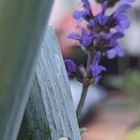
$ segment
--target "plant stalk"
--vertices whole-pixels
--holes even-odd
[[[80,119],[80,115],[85,101],[88,89],[89,86],[84,84],[83,85],[82,92],[78,105],[76,113],[77,115],[78,121]]]
[[[88,80],[89,75],[90,71],[90,66],[92,59],[92,55],[89,51],[87,54],[88,54],[88,57],[86,69],[83,81],[82,93],[80,98],[76,112],[77,117],[78,121],[80,120],[80,116],[82,109],[83,108],[87,93],[89,87]]]

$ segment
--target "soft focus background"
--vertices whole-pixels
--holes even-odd
[[[140,36],[140,1],[136,0],[133,6],[134,8],[129,12],[130,18],[132,23],[130,29],[126,33],[126,37],[122,40],[122,44],[123,44],[126,51],[126,55],[124,58],[112,60],[106,60],[102,62],[108,69],[100,83],[98,87],[91,86],[88,93],[82,114],[81,126],[87,127],[88,131],[82,135],[82,140],[140,140],[140,42],[139,44]],[[77,63],[85,63],[86,59],[80,50],[75,46],[75,42],[67,38],[68,34],[74,31],[76,26],[77,26],[77,22],[73,19],[72,14],[73,10],[79,7],[79,0],[56,0],[53,9],[49,24],[51,24],[54,28],[58,37],[61,47],[64,59],[69,58],[75,59]],[[75,107],[76,109],[81,91],[81,84],[77,82],[73,79],[70,79],[70,84],[72,92],[72,95]],[[93,2],[94,11],[95,15],[100,9],[100,6]]]

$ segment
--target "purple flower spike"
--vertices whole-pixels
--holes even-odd
[[[130,22],[126,12],[132,7],[132,3],[136,0],[96,0],[96,2],[100,3],[101,7],[100,11],[97,15],[93,15],[92,13],[92,9],[90,4],[90,0],[81,0],[82,5],[82,9],[73,13],[74,18],[79,21],[83,21],[81,25],[79,26],[80,28],[80,32],[79,34],[73,33],[69,35],[69,39],[77,40],[81,50],[91,55],[91,56],[87,58],[93,58],[92,62],[90,64],[90,71],[86,71],[86,67],[83,69],[85,69],[85,73],[90,72],[86,75],[87,77],[82,76],[84,78],[79,80],[83,81],[90,80],[94,79],[94,84],[97,83],[102,76],[101,73],[107,69],[104,66],[100,65],[100,60],[102,56],[106,55],[108,59],[112,59],[116,57],[120,57],[124,56],[125,52],[123,47],[119,44],[119,39],[123,38],[124,36],[124,31],[130,26]],[[79,79],[78,75],[74,75],[76,71],[77,67],[75,63],[71,60],[68,60],[64,63],[66,63],[68,72],[69,75],[73,75],[78,79]],[[110,8],[112,8],[112,12],[111,13],[107,12]],[[92,73],[92,78],[91,76]]]
[[[131,8],[131,5],[134,0],[93,0],[100,4],[101,8],[99,13],[96,14],[92,13],[92,10],[90,0],[81,0],[82,4],[82,7],[81,11],[75,11],[73,15],[75,19],[83,22],[78,22],[82,25],[79,26],[81,30],[80,31],[79,35],[74,33],[73,33],[68,37],[75,40],[77,40],[81,50],[86,54],[87,54],[87,63],[86,65],[82,65],[76,66],[76,64],[71,60],[66,60],[65,62],[68,73],[69,76],[76,77],[76,81],[77,80],[83,84],[82,95],[81,93],[81,98],[78,104],[77,111],[76,111],[78,119],[81,113],[82,107],[84,106],[84,102],[86,97],[87,90],[91,83],[93,82],[94,86],[98,83],[102,76],[102,71],[106,71],[106,67],[105,67],[100,64],[101,58],[106,58],[105,55],[107,56],[108,59],[112,59],[116,57],[120,57],[124,56],[125,52],[123,48],[119,43],[119,39],[120,39],[125,36],[124,35],[124,31],[130,26],[130,24],[126,11],[127,10]],[[109,11],[110,12],[107,11],[111,8],[113,9]]]
[[[75,62],[70,59],[66,59],[65,61],[65,65],[67,70],[68,76],[73,76],[73,74],[77,71],[77,67],[75,63],[73,63]]]

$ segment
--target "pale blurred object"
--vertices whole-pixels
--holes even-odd
[[[50,24],[55,28],[60,44],[60,45],[62,49],[63,56],[68,56],[68,58],[71,54],[70,46],[73,46],[75,43],[75,41],[68,39],[68,35],[72,30],[73,32],[77,24],[75,20],[72,17],[72,12],[77,4],[79,2],[75,0],[56,0],[53,8],[51,17],[49,23]]]
[[[57,140],[68,140],[68,138],[64,137],[62,137]]]
[[[140,1],[139,0],[135,0],[134,7],[138,9],[140,9]]]
[[[140,34],[140,19],[139,15],[140,11],[140,1],[136,0],[136,1],[133,6],[134,7],[132,11],[130,13],[130,19],[131,23],[130,27],[128,31],[127,30],[125,36],[126,34],[126,36],[124,40],[123,39],[124,43],[124,46],[128,54],[134,56],[139,56],[140,54],[140,46],[139,42]]]
[[[63,18],[64,17],[69,14],[73,12],[72,11],[76,6],[78,2],[76,1],[78,0],[55,0],[55,1],[52,12],[49,22],[49,24],[50,24],[54,27],[56,27],[58,24]]]

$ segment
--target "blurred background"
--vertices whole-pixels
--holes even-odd
[[[133,6],[134,8],[129,12],[129,16],[131,21],[131,26],[127,32],[126,30],[126,35],[124,39],[122,39],[122,43],[126,51],[125,57],[117,59],[111,60],[103,60],[102,64],[107,67],[108,71],[103,74],[104,75],[100,83],[97,87],[91,86],[88,91],[88,93],[82,114],[82,119],[80,123],[80,127],[87,127],[88,131],[82,135],[82,140],[140,140],[140,42],[139,44],[140,36],[140,1],[136,0]],[[79,5],[79,0],[55,0],[55,2],[49,24],[53,26],[56,32],[61,48],[64,59],[67,58],[71,58],[80,64],[86,62],[86,56],[75,46],[75,42],[67,38],[68,34],[74,31],[78,23],[72,18],[72,13]],[[81,84],[74,80],[75,79],[70,79],[70,83],[74,105],[76,109],[80,97],[81,89]],[[93,2],[94,12],[95,13],[100,9],[99,5]]]

